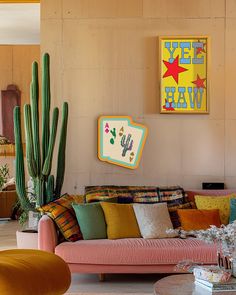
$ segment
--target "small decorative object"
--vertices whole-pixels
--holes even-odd
[[[208,60],[209,42],[207,37],[203,36],[195,36],[191,37],[159,37],[160,49],[160,100],[161,104],[160,109],[160,113],[208,113]]]
[[[199,279],[214,283],[224,283],[230,280],[231,276],[231,272],[228,270],[223,269],[218,267],[219,266],[196,266],[198,267],[194,267],[193,272],[195,279]]]
[[[141,157],[143,148],[146,140],[147,132],[147,128],[143,125],[133,122],[131,117],[127,116],[101,116],[98,121],[98,158],[102,161],[108,162],[117,165],[125,167],[125,168],[134,169],[138,167]]]
[[[186,231],[177,229],[175,230],[170,229],[166,232],[174,233],[173,232],[179,235],[179,237],[184,238],[191,236],[195,237],[208,243],[217,243],[217,252],[218,266],[225,269],[231,269],[232,274],[235,275],[234,269],[236,268],[235,263],[235,258],[236,251],[235,247],[236,231],[236,221],[232,223],[227,225],[221,225],[221,227],[218,227],[211,225],[209,229],[204,230]]]

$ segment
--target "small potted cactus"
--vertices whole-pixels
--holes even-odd
[[[42,137],[40,142],[40,138],[39,123],[40,125],[38,104],[39,98],[38,67],[37,61],[32,63],[32,78],[30,90],[30,104],[24,104],[24,124],[26,144],[26,160],[28,173],[32,180],[34,200],[30,199],[25,184],[25,179],[24,158],[22,140],[20,107],[16,106],[14,110],[14,127],[16,158],[16,189],[22,210],[26,216],[31,212],[38,212],[40,207],[60,197],[64,178],[65,168],[65,156],[68,116],[68,102],[63,102],[61,128],[60,135],[57,158],[57,171],[56,180],[54,183],[54,177],[51,172],[54,148],[56,137],[59,114],[59,110],[56,106],[53,110],[51,128],[50,127],[50,77],[49,54],[43,54],[42,69],[42,117],[41,121],[42,125]],[[17,243],[23,246],[21,242],[19,242],[21,233],[17,231]]]

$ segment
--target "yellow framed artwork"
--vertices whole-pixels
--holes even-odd
[[[159,37],[160,69],[160,113],[170,113],[209,114],[209,38],[205,36],[170,36],[168,37]]]

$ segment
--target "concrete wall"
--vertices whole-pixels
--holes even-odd
[[[224,181],[228,188],[236,188],[236,97],[235,92],[236,42],[235,38],[236,22],[236,0],[65,0],[41,0],[41,50],[49,52],[51,56],[52,90],[53,103],[61,107],[63,99],[69,100],[70,114],[67,148],[67,166],[64,190],[73,193],[81,192],[85,184],[116,184],[165,185],[179,184],[187,188],[200,188],[203,181]],[[157,39],[159,35],[206,35],[211,36],[210,115],[169,115],[159,114],[158,47]],[[133,171],[100,162],[97,158],[97,117],[104,114],[111,115],[132,115],[133,119],[148,126],[149,133],[140,166],[137,170]]]
[[[29,95],[30,93],[31,69],[31,65],[34,60],[40,61],[40,50],[39,45],[0,45],[0,90],[5,90],[8,84],[16,84],[21,92],[21,101],[22,107],[25,103],[29,103],[30,97]],[[14,174],[14,157],[4,156],[0,156],[0,165],[7,163],[10,168],[10,173],[12,177]],[[4,150],[0,147],[1,152]]]

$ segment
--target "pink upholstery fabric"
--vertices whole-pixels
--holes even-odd
[[[38,229],[38,249],[50,252],[54,252],[56,246],[58,242],[58,240],[56,230],[53,221],[47,215],[43,215],[39,222]]]
[[[81,273],[120,273],[171,273],[176,272],[175,267],[175,265],[103,265],[83,264],[68,264],[69,267],[72,273],[76,273],[74,272]]]
[[[180,260],[190,259],[198,262],[202,262],[207,264],[216,263],[216,247],[205,243],[196,239],[180,239],[176,238],[168,239],[146,239],[138,238],[136,239],[128,239],[110,240],[106,239],[102,240],[81,240],[73,243],[71,242],[65,242],[56,246],[55,253],[64,259],[67,263],[115,265],[144,265],[177,264]]]

